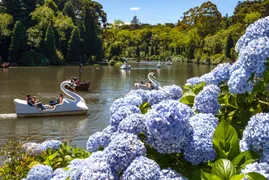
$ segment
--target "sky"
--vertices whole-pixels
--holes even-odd
[[[94,0],[99,3],[103,6],[103,10],[107,13],[107,19],[109,23],[113,23],[116,18],[125,22],[130,22],[136,15],[141,23],[157,24],[158,23],[176,23],[178,19],[180,19],[183,15],[183,13],[196,6],[200,6],[202,3],[208,0]],[[233,15],[234,9],[238,2],[238,0],[211,0],[212,3],[216,4],[218,9],[224,17],[227,12],[229,16]]]

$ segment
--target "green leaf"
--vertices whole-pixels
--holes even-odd
[[[180,100],[180,102],[186,104],[187,105],[191,105],[192,106],[193,105],[195,96],[183,96]]]
[[[149,102],[144,102],[146,103],[142,103],[139,108],[140,108],[140,109],[142,113],[142,114],[146,114],[147,112],[151,107],[148,103]]]
[[[204,180],[222,180],[222,179],[215,175],[208,173],[207,173],[202,170],[201,171],[201,179]]]
[[[239,147],[238,136],[236,131],[227,121],[223,120],[222,120],[217,127],[214,133],[213,142],[217,155],[218,158],[223,158],[231,160],[236,156],[239,154]]]
[[[202,82],[194,86],[193,91],[196,95],[197,94],[206,86],[206,83],[204,82]]]
[[[236,175],[232,176],[229,180],[240,180],[244,179],[244,174],[239,174],[241,175]]]
[[[212,174],[217,176],[223,180],[229,180],[232,176],[236,174],[236,170],[232,163],[232,162],[227,159],[220,159],[215,162],[213,167],[212,168]]]
[[[58,154],[57,150],[56,152],[49,156],[48,158],[51,162]]]
[[[255,172],[253,172],[245,174],[245,177],[249,180],[267,180],[264,176],[260,174]]]
[[[257,153],[253,151],[249,150],[247,151],[245,151],[241,153],[232,160],[233,165],[235,166],[237,170],[239,170],[243,169],[246,165],[251,163],[259,159],[260,155]]]

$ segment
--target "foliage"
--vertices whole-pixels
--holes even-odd
[[[72,32],[71,39],[70,37],[69,44],[69,51],[67,59],[71,62],[71,61],[76,62],[80,62],[80,33],[78,27],[75,27]]]
[[[41,154],[36,156],[32,156],[28,154],[23,150],[22,146],[24,142],[11,141],[2,145],[0,149],[0,155],[3,156],[5,162],[4,166],[0,168],[0,178],[4,180],[13,179],[20,179],[26,177],[28,172],[34,165],[39,164],[49,165],[54,169],[61,167],[66,167],[73,159],[80,158],[86,158],[90,156],[90,153],[83,149],[70,146],[65,143],[62,144],[61,148],[57,150],[53,150],[49,149]]]

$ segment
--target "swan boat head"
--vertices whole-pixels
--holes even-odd
[[[161,87],[156,78],[155,74],[152,72],[151,71],[148,75],[148,80],[152,83],[153,87],[153,88],[148,86],[145,84],[138,83],[134,83],[134,85],[135,89],[139,89],[150,90],[154,89],[157,90],[161,89]]]
[[[71,98],[64,98],[62,104],[58,104],[54,106],[46,105],[44,105],[46,109],[42,111],[37,108],[38,107],[33,106],[29,106],[26,101],[27,100],[18,99],[14,99],[15,106],[16,108],[16,112],[18,117],[22,117],[41,116],[64,115],[71,115],[86,114],[88,110],[88,108],[84,99],[80,96],[74,92],[71,91],[65,88],[66,85],[72,88],[74,88],[76,85],[69,80],[65,81],[63,81],[60,85],[61,90],[68,96]]]

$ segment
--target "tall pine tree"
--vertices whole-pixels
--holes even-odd
[[[75,27],[72,32],[71,38],[70,39],[68,43],[69,45],[68,50],[68,54],[67,61],[72,62],[80,62],[80,33],[78,27]]]
[[[26,51],[27,45],[26,43],[27,41],[26,33],[24,25],[19,21],[18,20],[15,24],[13,31],[12,38],[9,50],[10,52],[10,54],[11,62],[15,62],[19,64],[20,65],[26,65],[20,60],[22,60],[22,56],[25,51]]]
[[[43,51],[45,55],[50,61],[51,64],[54,65],[57,63],[56,60],[56,52],[55,41],[54,32],[51,25],[49,24],[46,31],[44,42]]]
[[[231,49],[233,48],[234,44],[233,39],[231,34],[229,33],[227,37],[225,49],[225,55],[227,58],[231,58]]]

